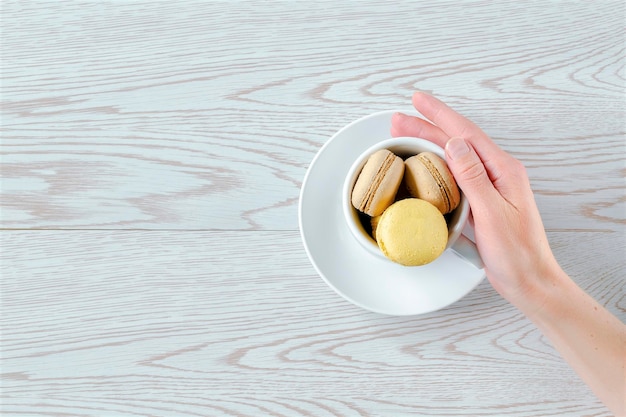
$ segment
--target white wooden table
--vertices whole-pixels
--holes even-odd
[[[364,311],[341,299],[316,274],[302,247],[296,211],[301,183],[312,158],[333,133],[351,121],[377,111],[410,107],[412,91],[430,91],[478,123],[503,147],[526,164],[555,256],[575,281],[621,319],[626,320],[624,280],[625,212],[624,181],[625,131],[625,4],[605,0],[594,2],[394,2],[146,2],[2,2],[1,307],[1,414],[8,416],[403,416],[606,416],[610,414],[527,319],[499,297],[486,280],[462,300],[445,309],[417,317],[388,317]]]

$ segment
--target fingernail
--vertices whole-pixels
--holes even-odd
[[[404,114],[399,112],[395,112],[392,117],[392,121],[398,121],[402,120],[407,116]]]
[[[464,139],[457,137],[449,139],[446,145],[446,151],[449,156],[453,159],[459,158],[468,153],[470,149],[468,145]]]

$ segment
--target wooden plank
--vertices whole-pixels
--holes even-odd
[[[307,260],[297,232],[67,231],[17,231],[1,233],[2,407],[3,415],[227,415],[246,416],[269,415],[472,415],[491,416],[610,415],[528,320],[496,294],[486,281],[461,301],[443,310],[419,317],[389,317],[367,312],[344,301],[323,283]],[[626,264],[612,257],[607,232],[551,232],[550,238],[565,269],[577,271],[576,281],[622,319],[626,319],[622,274]],[[589,245],[571,244],[583,238]]]
[[[2,63],[2,227],[7,228],[58,228],[295,230],[298,193],[306,168],[321,145],[340,127],[373,111],[410,107],[410,94],[417,89],[431,91],[478,122],[502,145],[528,165],[548,227],[623,230],[625,204],[623,199],[624,109],[622,66],[624,6],[620,1],[586,2],[534,2],[495,4],[473,2],[430,4],[341,3],[274,2],[260,6],[243,2],[82,4],[71,2],[47,4],[16,2],[3,4]]]

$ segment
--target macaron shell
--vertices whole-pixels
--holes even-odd
[[[444,160],[437,155],[431,152],[423,152],[409,158],[405,161],[405,181],[410,193],[413,197],[425,200],[436,206],[440,210],[442,214],[446,214],[452,211],[459,205],[460,199],[460,192],[452,174]]]
[[[354,207],[358,210],[372,216],[380,215],[383,211],[393,203],[397,192],[403,177],[405,167],[402,159],[385,149],[376,152],[369,157],[357,179],[352,192],[351,201]]]
[[[385,210],[376,227],[376,236],[379,247],[386,257],[395,262],[407,266],[418,266],[428,264],[440,256],[446,248],[448,237],[447,225],[442,213],[432,204],[424,200],[410,198],[398,201]]]
[[[372,238],[376,241],[377,240],[376,233],[378,225],[379,222],[382,216],[383,215],[380,215],[372,217],[371,216],[370,223],[372,231],[371,234]]]

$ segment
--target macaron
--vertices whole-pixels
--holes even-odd
[[[351,198],[352,205],[358,210],[371,216],[376,216],[382,214],[384,210],[392,204],[399,187],[402,180],[405,168],[403,160],[387,149],[382,149],[372,154],[367,160],[358,177],[353,188]]]
[[[418,266],[428,264],[440,256],[446,248],[448,237],[447,225],[443,215],[435,206],[424,200],[413,198],[409,198],[396,202],[387,208],[377,223],[376,232],[376,239],[379,247],[385,256],[395,262],[407,266]]]
[[[452,211],[459,205],[460,199],[460,193],[456,182],[445,161],[437,155],[431,152],[422,152],[405,160],[405,182],[411,196],[428,201],[439,209],[443,215]]]
[[[376,232],[378,225],[379,222],[382,215],[377,215],[379,216],[371,217],[370,222],[372,232],[371,233],[372,238],[376,241]]]

